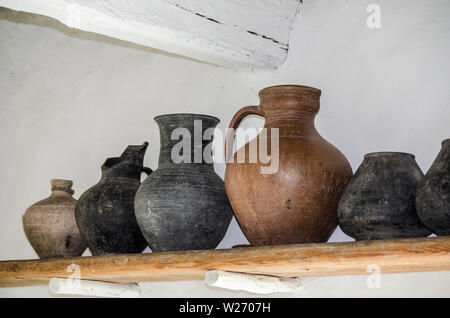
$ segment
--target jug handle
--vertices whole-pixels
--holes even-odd
[[[142,172],[147,173],[145,174],[150,175],[153,171],[151,168],[145,167],[142,169]]]
[[[258,106],[248,106],[239,110],[234,116],[231,121],[229,125],[229,130],[228,128],[225,144],[225,158],[227,163],[231,156],[234,143],[235,131],[238,127],[244,118],[250,115],[257,115],[263,117],[265,117],[264,111]]]

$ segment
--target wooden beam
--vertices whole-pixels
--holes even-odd
[[[81,279],[115,282],[135,282],[181,280],[202,280],[207,270],[216,270],[269,275],[283,277],[298,277],[367,274],[368,266],[374,264],[379,266],[382,273],[395,273],[450,270],[450,237],[440,237],[436,238],[370,241],[339,243],[306,244],[283,246],[255,247],[247,247],[222,250],[212,250],[141,254],[45,260],[11,261],[0,262],[0,287],[39,285],[47,284],[52,277],[66,278],[71,274],[66,271],[69,265],[76,264],[81,269]]]
[[[261,68],[274,69],[280,66],[286,58],[289,46],[289,36],[293,20],[300,6],[299,0],[175,0],[20,0],[0,0],[0,5],[15,10],[44,15],[55,19],[72,28],[97,33],[210,63],[240,69]]]

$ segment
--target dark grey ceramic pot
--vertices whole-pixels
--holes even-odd
[[[147,244],[139,229],[134,212],[134,197],[140,185],[140,179],[142,172],[151,173],[151,169],[143,167],[143,159],[148,143],[146,142],[140,146],[129,146],[120,157],[107,159],[102,166],[102,176],[100,182],[84,192],[77,202],[75,210],[76,221],[81,234],[93,255],[99,255],[133,253],[140,253],[146,248]]]
[[[438,235],[445,236],[450,235],[450,138],[442,142],[442,149],[437,157],[420,185],[417,195],[416,202],[419,216],[423,223]]]
[[[415,202],[416,193],[423,174],[416,162],[414,155],[405,153],[385,152],[366,154],[364,160],[347,186],[339,203],[338,211],[339,225],[346,234],[358,240],[386,239],[416,237],[426,237],[432,233],[420,221],[416,211]]]
[[[189,114],[174,114],[155,117],[160,129],[161,146],[158,169],[153,172],[141,185],[136,195],[135,204],[135,212],[138,223],[153,252],[184,250],[213,249],[221,242],[229,226],[233,214],[227,197],[223,180],[215,173],[211,158],[211,151],[208,146],[212,140],[202,141],[202,136],[208,128],[211,133],[219,122],[217,118],[205,115]],[[184,137],[172,141],[172,134],[182,133]],[[185,148],[179,148],[181,139],[188,143]],[[184,155],[184,160],[178,160],[180,154]],[[173,161],[172,150],[177,158]],[[201,127],[193,125],[195,120]],[[196,130],[197,138],[193,137]],[[202,157],[204,152],[207,158]]]

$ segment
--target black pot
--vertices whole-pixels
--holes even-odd
[[[417,207],[419,216],[423,223],[438,235],[446,236],[450,234],[450,138],[442,142],[442,148],[438,156],[435,160],[419,187],[416,200]]]
[[[100,182],[83,193],[76,205],[75,214],[78,227],[83,238],[93,255],[98,255],[132,253],[140,253],[146,248],[147,244],[139,229],[134,212],[134,197],[140,185],[141,172],[151,173],[151,169],[143,167],[143,160],[148,143],[146,142],[140,146],[128,146],[121,156],[107,159],[102,166],[102,176]]]
[[[183,250],[215,249],[222,240],[229,226],[233,214],[227,197],[223,180],[215,173],[212,161],[212,155],[208,147],[212,141],[201,138],[208,128],[210,133],[219,122],[217,118],[205,115],[189,114],[174,114],[159,116],[155,118],[160,128],[161,146],[159,161],[159,167],[143,182],[136,195],[135,204],[135,212],[138,223],[153,252]],[[172,140],[173,132],[178,137],[178,133],[183,135],[180,139]],[[187,143],[185,148],[180,146],[183,141]],[[173,161],[172,152],[178,157]],[[195,125],[195,121],[202,126]],[[206,157],[202,156],[205,151]]]
[[[416,163],[414,155],[405,153],[385,152],[366,154],[364,160],[347,186],[341,198],[338,209],[339,225],[346,234],[358,240],[386,239],[416,237],[426,237],[432,233],[420,221],[415,208],[415,200],[417,189],[424,175]]]

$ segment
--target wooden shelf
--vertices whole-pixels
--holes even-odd
[[[135,282],[189,280],[202,280],[207,270],[220,270],[288,277],[328,276],[339,275],[367,274],[368,265],[375,264],[381,267],[381,273],[395,273],[450,270],[450,237],[433,238],[409,239],[337,243],[306,244],[260,247],[248,247],[220,250],[213,250],[121,255],[64,259],[9,261],[0,261],[0,287],[39,285],[46,285],[52,277],[68,277],[71,273],[65,272],[70,263],[80,266],[82,279],[116,282]]]

